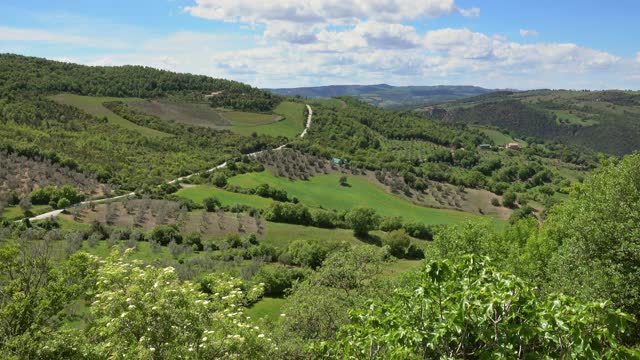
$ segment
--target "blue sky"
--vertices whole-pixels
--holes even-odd
[[[640,9],[640,2],[631,0],[605,2],[592,0],[499,0],[291,0],[269,1],[241,0],[119,0],[104,2],[72,0],[3,0],[0,6],[0,52],[9,52],[93,65],[139,64],[174,70],[234,79],[263,87],[382,83],[406,85],[466,84],[497,88],[611,88],[640,89],[640,26],[637,20]]]

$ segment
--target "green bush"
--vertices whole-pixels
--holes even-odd
[[[222,204],[221,203],[219,199],[215,197],[208,197],[203,200],[203,203],[204,207],[207,212],[212,212],[216,211],[216,209],[220,208]]]
[[[433,229],[429,226],[422,223],[416,222],[410,222],[404,224],[402,228],[406,231],[407,234],[415,238],[426,240],[433,240]]]
[[[70,206],[71,204],[71,202],[66,198],[60,198],[57,202],[56,207],[59,209],[64,209]]]
[[[356,208],[351,210],[346,214],[345,219],[348,225],[354,232],[355,236],[364,236],[368,235],[368,232],[378,227],[379,221],[379,217],[374,209],[370,208]]]
[[[312,217],[308,208],[301,204],[274,202],[266,209],[264,217],[268,221],[304,225],[310,225],[312,222]]]
[[[381,222],[380,221],[379,229],[386,232],[390,232],[392,231],[401,229],[403,225],[402,222],[402,218],[400,217],[386,217],[384,218],[383,218]]]
[[[540,299],[531,287],[515,276],[498,272],[484,259],[466,257],[454,265],[446,261],[432,262],[406,285],[396,290],[391,299],[370,302],[351,313],[351,324],[342,327],[334,341],[319,343],[315,347],[318,358],[403,359],[472,358],[477,359],[510,358],[547,358],[570,359],[608,358],[613,359],[633,358],[632,351],[621,345],[618,339],[632,318],[615,309],[607,302],[586,303],[560,294]]]
[[[503,198],[502,200],[503,206],[511,208],[512,207],[514,207],[517,199],[517,195],[512,191],[507,191],[503,194]]]
[[[410,238],[403,230],[394,230],[385,237],[382,243],[389,248],[389,253],[397,258],[405,258],[407,250],[411,243]]]
[[[284,296],[286,291],[292,287],[294,283],[301,281],[307,276],[307,272],[302,269],[289,267],[279,264],[274,264],[276,265],[263,266],[258,272],[253,279],[253,282],[259,284],[264,284],[264,292],[265,296],[279,297]]]
[[[152,231],[150,235],[150,239],[163,245],[168,245],[172,241],[178,244],[182,243],[183,238],[178,229],[176,225],[161,225],[155,227]]]

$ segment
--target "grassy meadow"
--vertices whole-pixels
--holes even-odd
[[[284,101],[274,109],[274,113],[280,120],[275,121],[274,115],[249,113],[235,112],[226,112],[222,115],[226,117],[235,125],[230,130],[242,135],[250,135],[254,132],[267,135],[276,136],[284,136],[289,138],[293,138],[299,135],[304,129],[304,113],[305,105],[300,103]],[[264,123],[265,118],[269,117],[270,121]]]
[[[378,213],[384,216],[400,216],[407,220],[417,221],[427,224],[452,224],[464,222],[479,217],[459,211],[428,208],[416,205],[389,193],[362,177],[348,177],[348,186],[343,186],[339,184],[340,175],[322,175],[313,177],[306,181],[291,181],[285,178],[277,177],[269,172],[265,171],[258,173],[243,174],[229,179],[229,184],[248,188],[252,188],[263,183],[287,191],[290,197],[297,197],[303,204],[313,207],[321,207],[329,209],[346,210],[356,207],[369,207],[377,209]]]

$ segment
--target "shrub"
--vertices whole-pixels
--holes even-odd
[[[201,251],[203,250],[203,246],[200,234],[195,232],[194,232],[187,235],[184,240],[184,243],[191,246],[194,250]]]
[[[345,219],[349,227],[353,229],[356,236],[364,236],[368,235],[368,232],[376,228],[379,222],[379,217],[374,209],[368,208],[356,208],[349,211],[346,215]]]
[[[254,189],[255,194],[262,197],[266,198],[270,198],[282,202],[288,202],[289,200],[288,195],[286,191],[270,187],[268,184],[261,184]]]
[[[257,272],[253,280],[256,284],[264,284],[264,294],[267,296],[279,297],[285,295],[285,291],[291,288],[295,282],[304,280],[307,274],[307,272],[302,269],[290,267],[278,264],[263,267]]]
[[[410,222],[403,225],[403,229],[405,230],[407,234],[415,238],[426,240],[433,240],[433,229],[425,224],[416,222]]]
[[[308,225],[312,224],[312,217],[308,208],[301,204],[284,203],[280,202],[274,202],[265,212],[265,218],[267,221],[287,223],[293,224]]]
[[[72,204],[71,203],[67,198],[60,198],[56,204],[58,209],[63,209],[68,207]]]
[[[227,184],[227,179],[225,175],[221,173],[218,173],[211,178],[211,183],[215,186],[221,188],[225,187]]]
[[[337,215],[333,212],[324,210],[316,210],[311,213],[312,217],[312,222],[314,226],[322,228],[334,228],[338,226],[338,219]]]
[[[208,212],[212,212],[216,211],[216,209],[221,207],[221,203],[219,199],[215,197],[208,197],[203,200],[203,204],[206,211]]]
[[[623,333],[631,317],[615,309],[607,302],[586,303],[561,295],[550,296],[547,300],[539,298],[533,289],[515,276],[498,272],[483,259],[465,257],[462,261],[453,265],[447,261],[432,262],[406,285],[395,291],[390,298],[370,302],[351,312],[351,323],[343,327],[334,341],[321,343],[315,346],[317,358],[350,358],[354,354],[368,354],[374,348],[376,355],[365,357],[371,359],[403,359],[476,358],[480,359],[499,358],[635,358],[632,351],[621,345],[617,339]]]
[[[526,205],[513,211],[509,219],[509,222],[513,224],[520,220],[530,216],[533,216],[534,213],[534,209],[530,206]]]
[[[53,206],[57,205],[60,199],[65,198],[72,204],[80,202],[83,198],[74,187],[69,185],[66,185],[59,188],[52,186],[48,186],[32,191],[30,196],[33,204],[38,205],[42,205],[53,204]]]
[[[161,225],[155,227],[152,231],[150,235],[150,239],[157,242],[162,245],[167,246],[172,240],[177,244],[181,244],[183,239],[176,225]]]
[[[402,218],[400,217],[386,217],[381,220],[379,228],[383,231],[388,232],[401,229],[403,224],[402,223]]]
[[[410,245],[410,239],[408,235],[402,230],[394,230],[384,238],[383,244],[388,247],[389,253],[397,258],[404,258],[406,254],[407,249]]]
[[[515,206],[516,201],[517,197],[515,193],[512,191],[506,191],[503,195],[503,206],[511,208],[511,207]]]
[[[293,264],[310,267],[314,269],[321,265],[328,253],[328,249],[321,247],[317,243],[306,240],[297,240],[288,245],[287,252],[290,256],[292,265]]]

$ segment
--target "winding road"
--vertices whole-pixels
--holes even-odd
[[[136,195],[135,191],[130,193],[105,199],[84,201],[80,203],[80,205],[97,204],[109,202],[130,197]],[[31,221],[43,220],[56,217],[66,209],[59,209],[38,215],[28,219]],[[308,112],[307,120],[304,128],[299,138],[304,138],[311,125],[313,113],[312,109],[307,103],[306,105]],[[283,149],[289,144],[287,143],[273,149],[257,151],[246,155],[254,157],[262,153],[269,151],[278,151]],[[196,173],[174,179],[167,182],[169,184],[174,184],[188,179],[194,176],[201,174],[200,172]],[[204,172],[210,173],[216,170],[224,168],[227,166],[227,162],[225,162]]]

